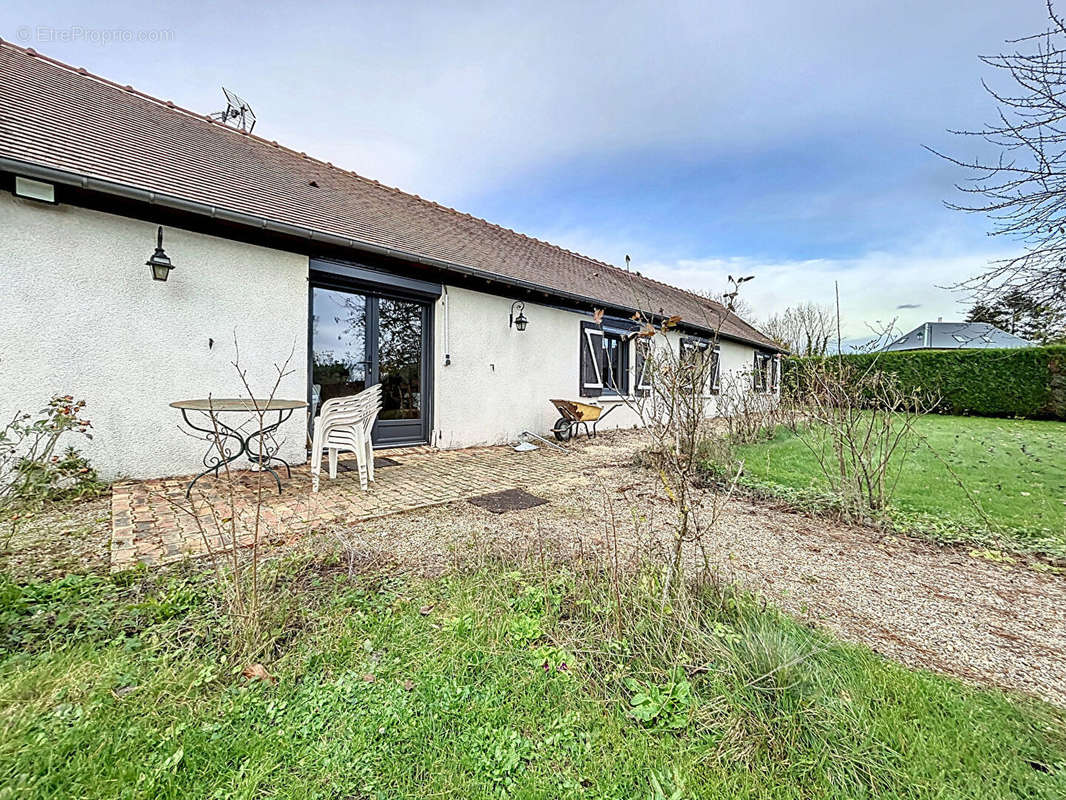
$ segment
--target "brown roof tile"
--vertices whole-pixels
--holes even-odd
[[[678,314],[688,324],[714,330],[724,309],[713,301],[521,234],[387,186],[221,124],[184,109],[0,40],[0,156],[223,208],[440,261],[563,293],[591,298],[608,306],[642,309],[652,313]],[[777,347],[748,323],[731,314],[720,326],[724,336]]]

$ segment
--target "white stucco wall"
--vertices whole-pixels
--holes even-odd
[[[524,312],[530,323],[523,333],[507,326],[511,299],[454,287],[449,287],[435,309],[435,396],[434,443],[445,448],[513,442],[524,429],[547,436],[558,415],[548,399],[559,398],[578,400],[580,323],[591,315],[528,303]],[[721,382],[750,386],[753,355],[752,347],[731,341],[721,341]],[[635,411],[623,406],[607,417],[600,429],[635,426],[640,421]],[[717,413],[717,397],[708,398],[711,413]],[[618,402],[602,396],[595,401],[606,405]],[[451,365],[445,366],[445,352],[450,354]],[[680,336],[670,335],[674,348]]]
[[[276,375],[274,365],[293,355],[277,397],[302,400],[306,399],[307,257],[166,227],[164,247],[176,266],[167,283],[152,281],[145,261],[154,249],[156,224],[64,205],[50,206],[0,192],[0,415],[7,419],[17,410],[37,411],[54,394],[70,394],[87,401],[86,414],[93,422],[94,440],[75,442],[105,477],[149,477],[197,472],[206,444],[179,433],[180,413],[167,406],[171,401],[190,398],[247,396],[232,365],[235,334],[253,391],[266,395]],[[295,463],[304,461],[304,414],[298,411],[282,429],[282,457]]]
[[[277,397],[306,400],[308,258],[170,227],[165,228],[165,250],[177,266],[166,283],[152,281],[145,261],[154,248],[156,224],[64,205],[51,206],[1,193],[0,199],[0,417],[41,409],[53,394],[70,394],[87,401],[86,416],[93,421],[94,440],[72,439],[106,478],[180,475],[198,471],[207,443],[180,433],[180,414],[167,404],[182,398],[247,396],[233,365],[235,334],[240,346],[241,362],[257,395],[266,396],[276,375],[275,365],[293,355]],[[547,435],[558,416],[549,398],[578,399],[580,323],[590,315],[527,303],[528,330],[507,328],[510,299],[449,286],[434,312],[434,417],[431,442],[445,448],[513,442],[524,429]],[[752,347],[725,340],[721,344],[721,382],[750,386]],[[305,460],[304,414],[298,411],[282,429],[280,456],[296,464]],[[630,427],[640,422],[633,410],[621,406],[600,427]],[[720,400],[708,398],[714,414]]]

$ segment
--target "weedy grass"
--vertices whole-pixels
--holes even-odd
[[[944,540],[989,542],[1021,551],[1039,551],[1066,558],[1066,422],[932,415],[916,420],[916,436],[894,456],[891,474],[896,481],[888,517],[902,529]],[[818,445],[818,430],[802,431],[798,436],[782,426],[770,440],[739,447],[736,455],[746,463],[743,481],[753,488],[807,504],[827,503],[827,482],[806,440]]]
[[[0,582],[0,797],[169,798],[501,797],[558,798],[1061,797],[1066,790],[1066,717],[1047,705],[905,669],[864,649],[839,643],[726,586],[705,580],[663,607],[655,573],[613,582],[609,575],[546,569],[527,572],[496,564],[434,580],[347,575],[345,566],[302,561],[281,565],[272,592],[289,586],[302,602],[280,619],[276,645],[260,681],[240,676],[246,664],[232,662],[210,577],[191,574],[76,577],[45,583]]]

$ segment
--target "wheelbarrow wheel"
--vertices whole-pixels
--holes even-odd
[[[568,441],[571,437],[571,422],[564,417],[560,417],[553,426],[553,433],[556,439],[561,442]]]

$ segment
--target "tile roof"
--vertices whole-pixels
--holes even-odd
[[[194,113],[4,41],[0,39],[0,156],[99,180],[213,206],[363,243],[494,275],[502,281],[530,284],[565,295],[575,295],[611,306],[680,315],[685,323],[707,329],[717,329],[723,306],[680,289],[595,260],[384,185]],[[722,335],[778,349],[772,341],[732,313],[721,324]]]
[[[966,322],[926,322],[885,347],[884,351],[893,351],[923,349],[975,349],[1024,348],[1034,346],[1028,340],[1009,333],[988,323]]]

